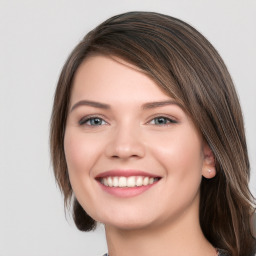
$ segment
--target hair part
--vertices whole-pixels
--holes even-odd
[[[156,13],[146,12],[131,12],[112,17],[87,34],[70,55],[63,68],[57,85],[52,112],[50,142],[52,161],[56,180],[64,196],[66,207],[70,202],[73,192],[69,179],[64,150],[64,136],[74,75],[80,65],[89,55],[100,54],[110,56],[116,56],[136,66],[142,70],[155,81],[157,85],[182,105],[187,114],[191,117],[195,125],[201,132],[205,140],[209,145],[215,157],[217,174],[215,178],[208,180],[202,177],[200,196],[200,223],[204,234],[213,246],[227,250],[233,256],[245,256],[252,255],[256,242],[250,232],[250,226],[249,219],[255,205],[255,200],[249,190],[248,186],[250,171],[242,114],[239,102],[232,80],[224,63],[218,53],[205,37],[187,23],[172,17]],[[78,229],[85,231],[93,230],[96,225],[95,221],[84,211],[76,198],[73,203],[73,217]]]

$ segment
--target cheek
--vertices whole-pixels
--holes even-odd
[[[77,131],[75,127],[71,127],[66,130],[64,141],[64,148],[70,182],[77,199],[84,194],[87,199],[87,193],[89,196],[94,179],[92,179],[93,174],[92,170],[93,170],[102,150],[101,142],[99,140],[86,136],[86,134]]]
[[[202,175],[201,174],[203,159],[200,137],[197,136],[192,133],[187,134],[183,133],[182,135],[172,136],[165,136],[165,140],[161,140],[163,143],[158,143],[156,147],[152,148],[152,153],[161,165],[165,171],[165,176],[162,181],[164,186],[159,187],[158,193],[162,195],[163,204],[159,204],[159,208],[161,208],[163,213],[162,218],[169,218],[169,216],[179,216],[187,209],[192,206],[198,207],[199,197],[199,192]]]
[[[167,133],[160,134],[159,136],[151,136],[149,139],[148,145],[151,145],[151,151],[154,151],[154,155],[161,159],[163,163],[173,165],[187,166],[194,165],[201,166],[203,162],[203,158],[202,143],[201,137],[194,131],[187,130],[177,129],[178,131]]]
[[[152,154],[164,168],[167,177],[166,181],[176,192],[179,191],[182,193],[191,191],[191,193],[197,192],[200,185],[203,164],[203,160],[202,141],[200,136],[194,131],[186,130],[187,131],[181,130],[179,132],[168,135],[164,134],[163,138],[159,138],[155,141],[154,145],[151,149]]]
[[[92,170],[93,170],[100,154],[102,150],[101,142],[93,138],[89,138],[84,133],[78,132],[74,127],[69,127],[66,131],[64,141],[64,148],[68,170],[69,177],[72,188],[74,193],[76,197],[79,202],[89,215],[93,216],[97,216],[93,211],[95,207],[95,202],[97,202],[97,198],[95,198],[95,182],[93,178],[92,179],[93,174]]]
[[[92,165],[100,151],[100,148],[99,141],[97,145],[97,140],[93,140],[89,138],[88,138],[81,133],[76,132],[76,130],[71,128],[66,130],[64,141],[64,149],[67,163],[68,167],[70,173],[76,172],[77,173],[89,173]]]

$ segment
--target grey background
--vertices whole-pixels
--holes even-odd
[[[48,146],[49,121],[54,91],[58,76],[66,58],[72,49],[88,31],[110,16],[128,11],[139,10],[162,12],[184,20],[198,29],[210,40],[220,53],[227,65],[237,88],[243,110],[252,170],[250,187],[256,196],[256,115],[255,84],[256,50],[256,1],[252,0],[165,0],[150,1],[136,0],[122,1],[118,0],[98,1],[77,0],[73,1],[31,0],[0,0],[0,184],[0,256],[43,256],[82,256],[102,255],[106,250],[103,227],[92,233],[83,233],[76,230],[69,217],[65,218],[62,199],[54,180],[50,163]]]

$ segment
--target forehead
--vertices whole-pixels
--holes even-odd
[[[95,98],[104,100],[108,97],[117,100],[117,97],[121,101],[127,98],[133,98],[134,101],[138,100],[143,97],[145,99],[155,97],[160,97],[163,99],[170,99],[171,97],[165,92],[143,71],[136,66],[129,63],[117,57],[97,55],[98,56],[91,56],[85,59],[76,72],[73,85],[71,101],[80,100],[85,97],[93,99]]]

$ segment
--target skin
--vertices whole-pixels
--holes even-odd
[[[215,176],[214,158],[211,151],[192,121],[172,98],[165,93],[145,74],[132,65],[118,58],[102,56],[94,56],[86,59],[76,72],[70,102],[70,110],[67,119],[64,146],[71,184],[76,197],[86,212],[96,220],[105,224],[109,252],[111,256],[150,255],[216,255],[215,250],[202,234],[199,222],[199,201],[200,197],[199,188],[202,177],[211,178]],[[161,178],[157,183],[141,194],[132,197],[122,198],[105,192],[95,177],[105,171],[114,169],[125,170],[132,169],[145,171]],[[102,105],[84,104],[80,101],[92,101],[102,104],[107,104],[109,108],[102,108]],[[161,106],[145,105],[154,102],[171,101],[173,102]]]

